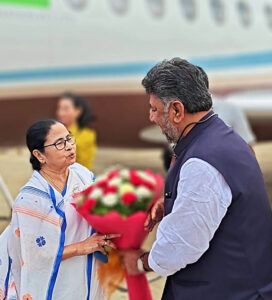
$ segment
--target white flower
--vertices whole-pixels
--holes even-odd
[[[117,195],[112,193],[110,193],[102,197],[101,202],[106,206],[111,207],[117,204],[118,200]]]
[[[107,180],[107,175],[103,174],[101,175],[100,175],[96,178],[95,182],[98,182],[103,180]]]
[[[96,188],[90,193],[89,197],[92,198],[97,199],[103,195],[103,193],[102,189],[98,188]]]
[[[119,177],[115,177],[109,181],[109,186],[114,186],[118,187],[122,182],[122,179]]]
[[[127,169],[124,169],[120,170],[120,173],[121,177],[128,179],[130,176],[129,170]]]
[[[142,199],[143,198],[151,198],[153,194],[149,189],[143,186],[139,186],[141,187],[136,188],[135,192],[138,197],[138,198]]]
[[[147,181],[153,184],[154,186],[156,183],[156,182],[154,178],[153,177],[153,176],[148,175],[146,172],[142,171],[138,171],[137,173],[139,177],[146,181]]]

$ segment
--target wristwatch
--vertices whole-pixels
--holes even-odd
[[[137,261],[137,265],[138,269],[140,272],[145,272],[143,271],[148,272],[152,270],[146,268],[144,264],[144,258],[147,254],[148,256],[148,252],[144,252],[138,259]]]
[[[144,268],[143,263],[140,257],[139,259],[138,257],[137,262],[137,267],[140,272],[144,272]]]

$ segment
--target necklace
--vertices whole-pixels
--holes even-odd
[[[44,176],[57,190],[61,193],[63,190],[63,188],[60,188],[55,182],[45,171],[41,170],[40,172],[41,172],[46,176]]]

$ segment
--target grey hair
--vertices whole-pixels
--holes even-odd
[[[169,109],[171,102],[175,100],[177,98],[166,98],[164,97],[159,99],[164,103],[164,111],[167,112],[169,111]]]
[[[174,99],[180,101],[184,106],[188,113],[194,113],[209,110],[212,106],[212,99],[208,89],[208,79],[207,75],[202,68],[196,66],[181,58],[174,58],[170,60],[166,60],[156,65],[150,70],[142,81],[142,83],[145,88],[147,93],[156,95],[163,103],[168,105],[167,110],[169,109],[169,105]]]

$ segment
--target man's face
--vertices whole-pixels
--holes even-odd
[[[150,98],[150,121],[153,122],[161,128],[162,132],[166,137],[169,143],[175,143],[178,141],[179,135],[180,134],[178,128],[170,121],[169,116],[169,112],[171,108],[171,103],[168,112],[163,102],[157,98],[157,96],[151,93]]]

